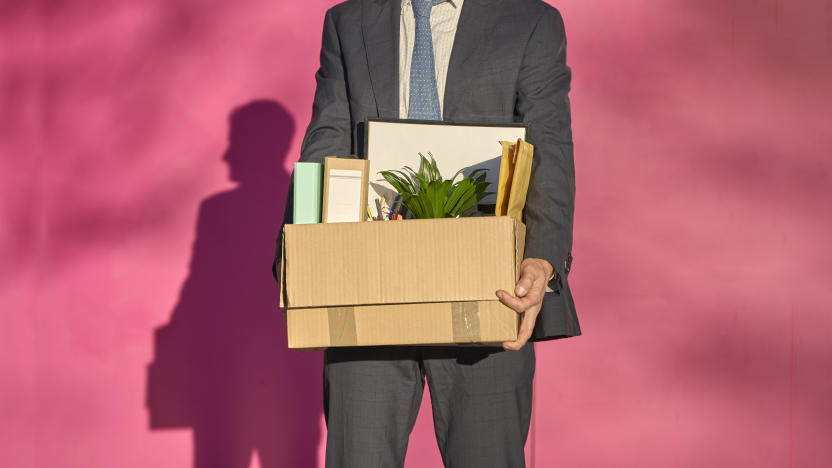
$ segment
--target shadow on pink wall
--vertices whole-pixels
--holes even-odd
[[[149,366],[147,396],[151,429],[192,428],[194,436],[194,468],[219,467],[248,467],[253,451],[258,453],[262,468],[313,467],[319,438],[320,402],[320,353],[302,355],[286,348],[285,322],[277,304],[277,290],[270,273],[274,248],[289,179],[283,164],[294,132],[294,120],[284,107],[272,101],[255,101],[238,108],[231,113],[229,146],[222,159],[229,167],[229,179],[239,184],[236,188],[218,193],[203,200],[199,208],[197,231],[188,275],[169,322],[155,331],[153,363]]]

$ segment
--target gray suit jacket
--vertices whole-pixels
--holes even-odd
[[[474,123],[524,122],[529,127],[528,140],[536,146],[525,214],[527,232],[525,256],[546,259],[555,267],[556,276],[548,286],[555,291],[546,294],[532,340],[542,340],[579,335],[580,329],[567,279],[571,258],[575,185],[569,99],[571,73],[566,64],[566,42],[562,18],[557,10],[539,0],[464,0],[448,70],[443,117],[447,121]],[[398,118],[398,59],[400,0],[350,0],[332,7],[326,14],[312,118],[304,138],[300,160],[322,162],[325,156],[364,155],[364,122],[367,117]],[[292,220],[290,198],[284,219]],[[279,237],[275,266],[279,260],[281,239]]]

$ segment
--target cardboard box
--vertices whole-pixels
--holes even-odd
[[[343,346],[476,343],[493,344],[516,339],[520,315],[498,301],[495,292],[498,288],[513,292],[523,254],[526,226],[510,217],[476,217],[467,218],[300,225],[285,225],[281,273],[281,306],[286,310],[289,348]]]

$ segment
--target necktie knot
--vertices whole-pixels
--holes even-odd
[[[434,4],[434,0],[412,0],[412,4],[415,17],[429,17],[431,12],[432,7]]]

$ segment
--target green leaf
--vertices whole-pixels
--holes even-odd
[[[490,184],[485,182],[487,169],[482,168],[474,170],[467,177],[463,174],[468,168],[460,169],[451,179],[443,179],[437,163],[432,153],[428,152],[428,158],[419,152],[420,162],[417,171],[406,165],[401,170],[380,171],[381,176],[400,194],[404,206],[417,218],[431,218],[454,217],[463,215],[485,196],[491,194],[484,191]]]
[[[453,195],[455,199],[454,203],[448,211],[455,217],[465,211],[466,207],[469,207],[476,203],[475,188],[470,179],[464,179],[456,188]]]

